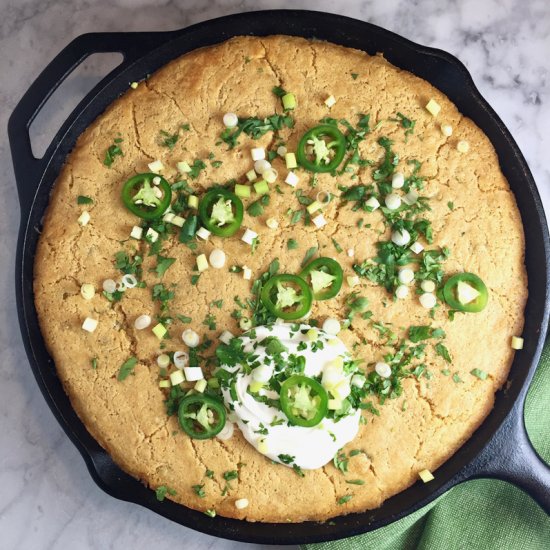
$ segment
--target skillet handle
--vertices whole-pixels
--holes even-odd
[[[538,454],[531,444],[525,428],[523,412],[525,399],[525,391],[517,401],[508,417],[483,451],[464,471],[464,481],[477,478],[496,478],[511,483],[532,497],[546,513],[550,515],[550,468]]]
[[[96,53],[121,53],[124,58],[121,64],[114,70],[118,71],[129,66],[142,56],[173,36],[176,32],[140,32],[136,33],[90,33],[79,36],[70,43],[53,59],[32,84],[16,106],[8,122],[8,132],[22,215],[27,218],[42,176],[51,156],[52,150],[56,148],[63,135],[73,123],[77,115],[89,102],[89,98],[102,88],[107,77],[100,82],[80,103],[58,132],[42,158],[37,158],[33,155],[29,134],[29,127],[48,99],[66,78],[90,55]]]

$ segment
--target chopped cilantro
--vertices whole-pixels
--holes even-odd
[[[287,243],[287,247],[289,250],[293,250],[298,248],[299,246],[298,242],[295,239],[291,238],[290,238]]]
[[[343,252],[343,249],[339,243],[333,238],[332,237],[332,242],[336,251],[340,253]]]
[[[306,253],[303,260],[302,259],[301,267],[304,267],[312,258],[317,252],[319,247],[315,246],[309,248]]]
[[[120,138],[114,138],[114,144],[108,147],[107,151],[106,151],[103,163],[106,166],[110,168],[115,160],[116,156],[123,156],[123,152],[119,145],[123,140]]]
[[[196,484],[198,485],[193,485],[192,488],[196,495],[200,497],[200,498],[204,498],[206,495],[205,491],[204,490],[204,484]]]
[[[438,356],[441,356],[447,363],[451,363],[452,359],[448,350],[442,343],[437,343],[434,348]]]
[[[250,216],[256,217],[264,213],[264,207],[269,205],[270,201],[270,197],[267,193],[255,201],[249,204],[246,210]]]
[[[162,146],[167,147],[171,150],[173,149],[179,138],[179,132],[172,134],[164,130],[160,130],[160,134],[161,138],[160,143]]]
[[[165,498],[167,494],[173,496],[177,494],[175,490],[163,485],[157,488],[155,492],[156,493],[156,497],[158,501],[164,501]]]
[[[338,505],[342,505],[348,502],[352,499],[353,495],[352,494],[348,494],[338,499],[337,503]]]
[[[92,204],[93,202],[93,201],[90,197],[81,195],[80,194],[77,198],[77,204],[82,205],[88,204]]]
[[[164,257],[159,254],[157,256],[157,265],[155,269],[156,273],[161,279],[165,273],[170,266],[176,261],[175,258]]]
[[[117,378],[118,381],[122,381],[126,379],[130,374],[133,374],[135,366],[138,362],[135,357],[130,357],[121,365]]]
[[[239,118],[237,127],[225,129],[220,136],[223,142],[227,144],[231,150],[239,143],[238,138],[243,132],[251,138],[256,140],[270,131],[278,131],[286,127],[291,129],[294,125],[294,121],[291,116],[274,114],[263,119],[255,117],[251,117],[243,119]]]

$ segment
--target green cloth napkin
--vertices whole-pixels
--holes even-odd
[[[325,543],[303,545],[301,549],[314,550],[408,550],[413,549],[436,550],[491,550],[550,550],[550,519],[530,497],[512,485],[503,481],[483,479],[466,482],[455,487],[435,501],[399,521],[366,534],[343,540]],[[547,403],[550,392],[550,339],[546,345],[527,397],[525,412],[525,422],[532,444],[546,461],[550,463],[550,408]]]

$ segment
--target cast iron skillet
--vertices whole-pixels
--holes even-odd
[[[50,63],[19,102],[9,121],[9,136],[21,207],[21,221],[16,260],[16,290],[19,320],[28,357],[41,391],[60,424],[81,453],[95,482],[107,493],[117,498],[140,504],[176,522],[212,535],[247,542],[289,544],[324,541],[351,536],[378,528],[413,512],[459,483],[472,478],[493,477],[510,481],[531,495],[546,511],[550,513],[550,470],[533,449],[526,435],[522,414],[526,391],[539,359],[547,328],[549,307],[549,238],[543,208],[531,174],[519,149],[500,119],[480,95],[465,67],[454,57],[442,51],[420,46],[374,25],[345,17],[310,11],[274,10],[233,15],[198,24],[179,31],[159,33],[93,33],[77,37]],[[494,409],[481,426],[453,457],[437,470],[435,480],[427,484],[419,483],[387,500],[379,509],[337,518],[332,522],[277,525],[245,522],[221,517],[212,518],[168,501],[158,502],[153,492],[122,471],[90,435],[73,410],[56,374],[54,365],[46,350],[37,320],[32,291],[34,253],[50,191],[64,161],[79,135],[113,100],[127,89],[130,82],[142,79],[172,59],[193,49],[214,44],[239,34],[265,35],[286,34],[327,40],[374,54],[382,51],[390,62],[429,81],[452,99],[462,113],[474,120],[490,138],[497,151],[502,169],[509,181],[521,212],[526,238],[526,263],[529,280],[529,297],[526,309],[524,350],[516,354],[506,389],[497,393]],[[121,52],[125,60],[91,91],[68,118],[41,159],[32,156],[28,127],[47,99],[66,77],[89,55],[98,52]]]

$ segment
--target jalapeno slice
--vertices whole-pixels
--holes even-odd
[[[330,172],[336,169],[340,164],[345,156],[346,148],[346,141],[345,137],[338,129],[335,125],[326,124],[317,126],[309,130],[303,135],[298,144],[296,156],[299,163],[302,167],[312,172]]]
[[[223,237],[227,237],[231,236],[238,230],[242,223],[244,210],[242,202],[238,196],[227,190],[221,188],[208,191],[203,197],[199,205],[198,213],[202,223],[211,233]]]
[[[285,414],[291,424],[304,427],[313,427],[320,423],[326,415],[328,411],[328,393],[319,382],[312,378],[302,375],[293,375],[282,383],[280,391],[280,402],[282,410]]]
[[[303,279],[310,282],[315,300],[326,300],[332,298],[338,294],[342,286],[343,280],[343,272],[342,268],[338,262],[328,257],[320,257],[307,264],[300,274]]]
[[[178,409],[178,417],[181,428],[192,438],[197,439],[208,439],[213,437],[219,433],[223,428],[226,422],[226,414],[224,405],[216,399],[207,395],[195,394],[183,398]]]
[[[260,296],[261,301],[271,314],[285,320],[294,320],[299,319],[306,315],[310,310],[313,298],[311,290],[305,280],[299,276],[288,274],[282,274],[271,277],[263,286]]]
[[[443,295],[447,304],[454,309],[463,312],[480,312],[485,308],[488,301],[488,291],[486,285],[476,274],[465,272],[453,276],[448,279],[443,288]]]
[[[170,204],[172,192],[169,183],[162,177],[157,174],[151,173],[142,173],[134,176],[126,181],[122,189],[122,199],[125,206],[134,214],[146,220],[152,220],[162,216]],[[155,178],[159,178],[158,185],[152,182]]]

